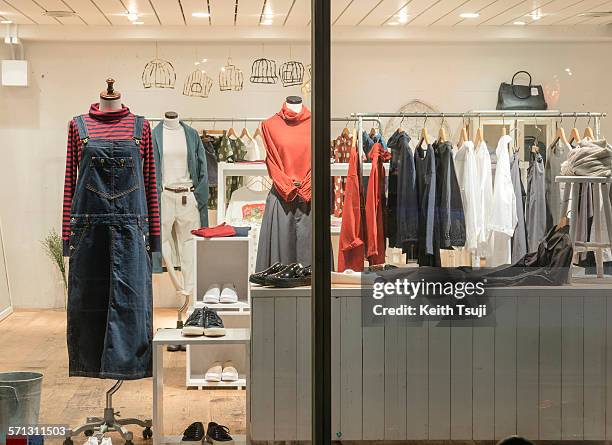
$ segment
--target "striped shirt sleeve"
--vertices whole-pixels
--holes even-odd
[[[74,120],[70,121],[68,133],[66,162],[64,186],[63,208],[62,219],[62,229],[63,251],[64,256],[69,256],[70,217],[72,202],[77,180],[79,157],[79,142],[78,131]]]
[[[161,249],[160,237],[161,230],[159,206],[156,182],[156,172],[153,147],[151,130],[149,122],[145,121],[143,127],[143,138],[142,142],[143,156],[143,171],[146,195],[149,221],[149,233],[151,250],[158,253]]]

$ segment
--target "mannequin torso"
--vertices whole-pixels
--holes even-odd
[[[118,99],[105,99],[101,97],[100,100],[100,111],[105,112],[109,112],[121,110],[122,106],[120,98]]]
[[[187,157],[187,144],[184,129],[179,120],[178,115],[175,114],[168,118],[168,112],[163,122],[163,185],[173,187],[190,187],[192,184],[188,168]]]

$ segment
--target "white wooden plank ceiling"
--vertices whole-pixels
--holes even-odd
[[[141,25],[156,26],[243,26],[304,27],[310,25],[310,0],[0,0],[0,22],[5,23],[44,25],[135,26]],[[332,0],[332,18],[334,26],[362,27],[401,26],[417,27],[490,26],[544,26],[607,25],[612,23],[612,1],[608,0]]]

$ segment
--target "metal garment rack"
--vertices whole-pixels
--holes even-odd
[[[179,120],[192,123],[199,122],[206,122],[210,123],[223,122],[234,122],[238,123],[243,122],[262,122],[268,119],[270,117],[262,118],[257,117],[237,118],[229,118],[225,117],[221,118],[208,118],[204,117],[184,118],[179,116]],[[377,123],[379,128],[381,128],[381,119],[375,116],[369,117],[364,117],[360,119],[354,116],[350,116],[346,117],[332,117],[331,122],[373,122]],[[164,118],[156,117],[145,117],[145,119],[151,122],[160,122],[164,120]]]
[[[363,133],[363,122],[367,119],[376,118],[380,121],[381,118],[421,118],[425,119],[430,118],[498,118],[507,119],[530,118],[589,118],[594,120],[594,134],[596,138],[600,138],[600,120],[608,115],[607,114],[598,112],[572,112],[546,111],[498,111],[444,112],[410,112],[406,113],[396,112],[362,113],[353,113],[351,116],[358,119],[358,129],[359,147],[363,147],[362,135]]]

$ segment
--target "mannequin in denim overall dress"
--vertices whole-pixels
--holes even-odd
[[[140,150],[144,120],[142,116],[135,116],[132,139],[106,139],[91,137],[83,115],[75,118],[82,147],[82,156],[70,216],[70,258],[67,333],[70,376],[76,376],[125,380],[141,379],[152,376],[152,293],[150,248],[148,238],[149,225],[143,171],[143,162]],[[121,109],[120,95],[113,91],[111,82],[108,90],[101,92],[101,111],[114,111],[116,105]]]

